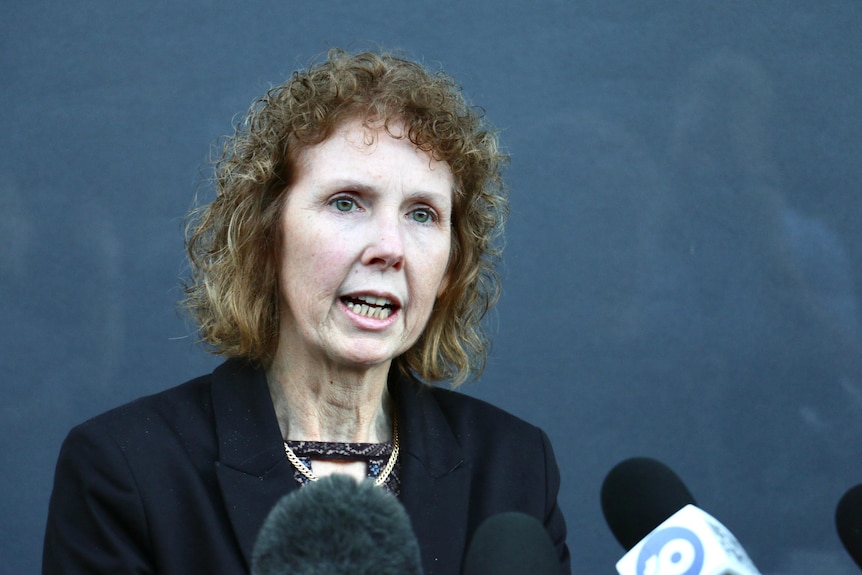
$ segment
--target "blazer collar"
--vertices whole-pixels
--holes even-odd
[[[461,447],[437,400],[437,395],[450,392],[431,388],[404,376],[392,376],[389,387],[397,409],[401,444],[401,501],[410,516],[413,529],[419,541],[424,570],[427,575],[460,573],[462,557],[466,547],[471,473],[469,462],[465,460]]]
[[[214,370],[212,384],[213,406],[219,450],[219,459],[216,463],[216,473],[232,525],[246,562],[250,567],[252,550],[259,530],[273,506],[286,494],[297,489],[292,468],[285,456],[282,439],[264,372],[238,360],[229,360]]]
[[[435,394],[448,392],[433,389],[406,377],[394,375],[390,377],[389,390],[394,400],[399,422],[401,479],[401,501],[410,516],[413,528],[419,542],[426,575],[460,573],[460,561],[466,546],[470,484],[469,463],[465,461],[460,445],[436,399]],[[271,509],[283,496],[297,489],[292,467],[285,457],[282,439],[264,372],[240,360],[228,360],[213,372],[212,386],[213,404],[219,450],[216,473],[232,525],[246,562],[250,567],[252,550],[259,530]]]

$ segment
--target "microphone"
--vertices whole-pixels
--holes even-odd
[[[477,529],[471,541],[465,557],[462,575],[560,575],[560,562],[550,537],[542,524],[538,519],[520,512],[505,512],[486,519]]]
[[[251,575],[422,575],[422,569],[419,548],[406,511],[395,496],[368,480],[357,482],[348,475],[333,474],[319,479],[285,496],[273,507],[260,530],[253,548]]]
[[[616,465],[606,476],[601,489],[601,506],[607,523],[620,544],[628,551],[660,524],[686,505],[696,505],[696,501],[680,478],[669,468],[659,461],[643,457],[636,457],[624,461]]]
[[[862,483],[846,491],[837,505],[835,517],[836,526],[840,540],[857,565],[862,569]]]
[[[601,491],[601,504],[606,520],[614,535],[628,552],[616,564],[619,575],[761,575],[735,537],[716,519],[696,506],[694,499],[680,478],[664,464],[649,458],[632,458],[622,462],[611,470],[603,483]]]

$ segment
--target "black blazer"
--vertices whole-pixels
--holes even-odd
[[[263,372],[231,359],[210,374],[103,414],[71,430],[61,449],[51,499],[43,554],[43,574],[248,574],[255,536],[269,511],[283,495],[298,488],[283,450],[283,443]],[[504,511],[521,511],[543,521],[559,553],[562,574],[570,573],[565,523],[557,502],[560,475],[547,437],[541,430],[486,403],[446,389],[428,387],[407,378],[393,376],[389,383],[400,425],[401,500],[408,513],[419,542],[425,574],[457,575],[472,533],[485,518]]]

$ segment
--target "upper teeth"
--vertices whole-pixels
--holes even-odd
[[[386,319],[394,313],[392,302],[387,298],[363,295],[353,297],[345,300],[345,305],[354,313],[361,316],[382,319]]]
[[[370,295],[361,295],[354,298],[355,299],[362,301],[370,305],[379,306],[391,305],[391,301],[387,298],[383,297],[378,297]]]

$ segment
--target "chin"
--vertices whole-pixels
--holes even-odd
[[[382,353],[378,345],[373,349],[357,349],[351,350],[341,355],[338,362],[342,365],[349,368],[360,370],[371,369],[391,364],[392,360],[403,352],[391,353]]]

